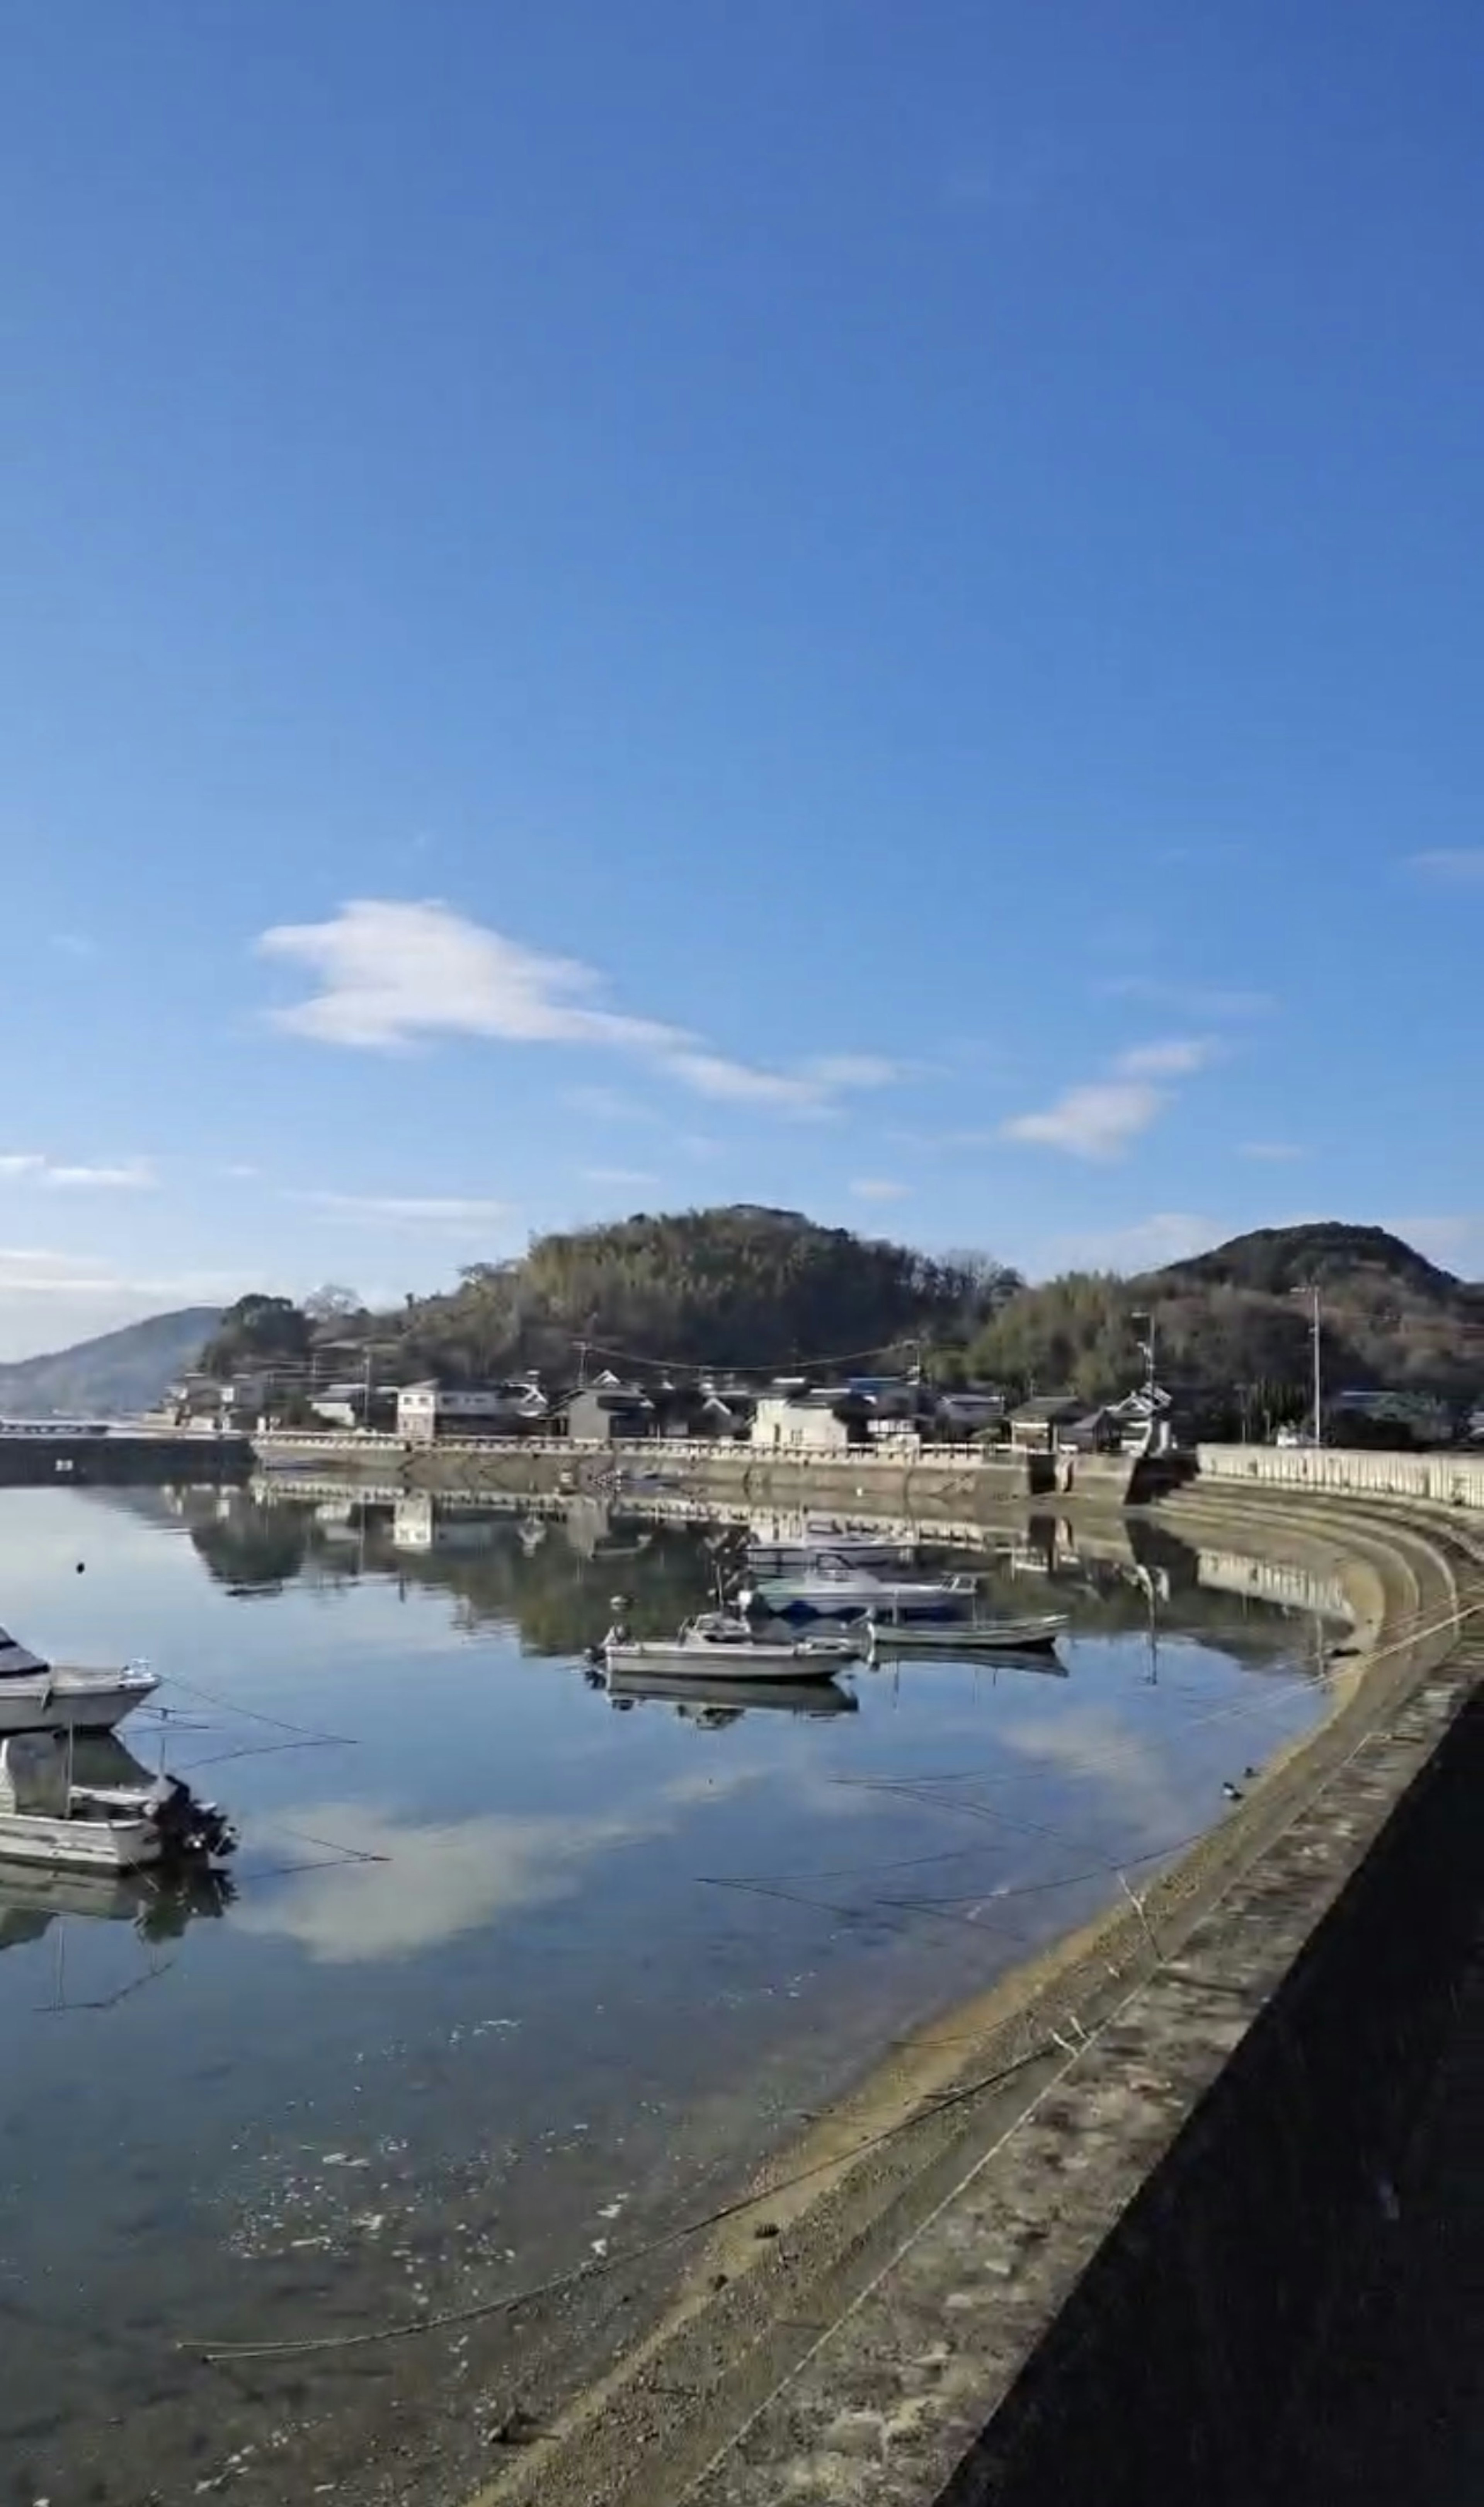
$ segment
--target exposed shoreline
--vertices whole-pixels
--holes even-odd
[[[617,2361],[594,2374],[530,2447],[512,2448],[469,2507],[670,2506],[929,2213],[1049,2085],[1082,2030],[1101,2024],[1154,1968],[1154,1949],[1171,1950],[1353,1748],[1359,1732],[1415,1669],[1415,1648],[1396,1641],[1446,1604],[1450,1579],[1437,1551],[1406,1521],[1286,1504],[1282,1514],[1243,1499],[1195,1495],[1171,1509],[1171,1530],[1220,1529],[1246,1549],[1339,1575],[1355,1615],[1354,1638],[1330,1675],[1330,1709],[1314,1730],[1274,1754],[1241,1806],[1140,1892],[1141,1905],[1118,1905],[908,2038],[751,2180],[751,2205],[711,2234],[667,2301],[655,2290],[655,2320]]]

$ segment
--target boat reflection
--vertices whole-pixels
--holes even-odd
[[[749,1681],[742,1676],[710,1679],[684,1671],[670,1675],[647,1669],[641,1672],[609,1672],[604,1683],[613,1709],[625,1712],[641,1703],[670,1703],[682,1719],[713,1730],[734,1724],[746,1712],[780,1711],[803,1717],[825,1717],[858,1712],[857,1696],[829,1679]]]
[[[67,1918],[129,1924],[141,1941],[156,1944],[178,1939],[194,1919],[221,1917],[235,1896],[235,1884],[228,1873],[212,1870],[131,1875],[54,1871],[36,1866],[12,1865],[0,1868],[0,1950],[42,1939],[52,1925]]]

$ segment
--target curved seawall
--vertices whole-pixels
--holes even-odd
[[[1257,1555],[1321,1583],[1341,1579],[1354,1624],[1328,1722],[1253,1785],[1219,1829],[1146,1892],[963,2019],[964,2071],[919,2115],[912,2165],[863,2160],[828,2179],[815,2206],[725,2285],[699,2295],[543,2445],[500,2473],[489,2499],[602,2500],[610,2507],[771,2507],[778,2499],[944,2507],[1123,2507],[1251,2502],[1271,2494],[1343,2293],[1377,2261],[1452,2025],[1484,1894],[1484,1726],[1478,1697],[1484,1527],[1402,1494],[1366,1501],[1225,1481],[1214,1472],[1170,1506],[1172,1524],[1213,1552]]]

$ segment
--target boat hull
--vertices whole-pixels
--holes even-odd
[[[38,1730],[111,1731],[159,1689],[159,1680],[149,1673],[102,1673],[57,1668],[44,1678],[8,1678],[0,1682],[0,1735]]]
[[[998,1622],[964,1622],[958,1625],[902,1626],[873,1619],[867,1623],[872,1653],[1023,1653],[1051,1649],[1068,1624],[1065,1617],[1054,1614]]]
[[[14,1863],[45,1866],[49,1869],[120,1874],[148,1868],[162,1861],[164,1846],[159,1830],[150,1820],[90,1820],[0,1811],[0,1859]]]
[[[857,1649],[840,1642],[810,1645],[808,1641],[785,1644],[723,1645],[697,1644],[675,1641],[636,1641],[604,1647],[604,1654],[608,1673],[631,1674],[660,1672],[671,1679],[689,1674],[705,1680],[735,1681],[823,1679],[856,1655]]]

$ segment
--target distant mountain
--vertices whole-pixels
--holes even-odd
[[[1479,1295],[1397,1237],[1377,1226],[1322,1221],[1255,1230],[1235,1238],[1211,1251],[1169,1265],[1154,1276],[1162,1281],[1227,1286],[1279,1295],[1331,1283],[1343,1292],[1363,1277],[1399,1286],[1428,1302],[1449,1305]]]
[[[157,1403],[170,1382],[192,1363],[217,1325],[220,1311],[213,1307],[192,1307],[156,1316],[57,1352],[0,1365],[0,1416],[133,1415]]]
[[[1010,1300],[973,1347],[974,1363],[987,1374],[1045,1388],[1067,1386],[1093,1399],[1126,1389],[1141,1362],[1134,1318],[1143,1312],[1153,1317],[1158,1367],[1167,1380],[1212,1388],[1286,1389],[1303,1394],[1311,1362],[1309,1288],[1320,1288],[1324,1382],[1333,1390],[1377,1388],[1434,1395],[1461,1405],[1484,1398],[1484,1290],[1465,1284],[1380,1227],[1326,1221],[1255,1231],[1138,1279],[1075,1273],[1030,1289]]]

